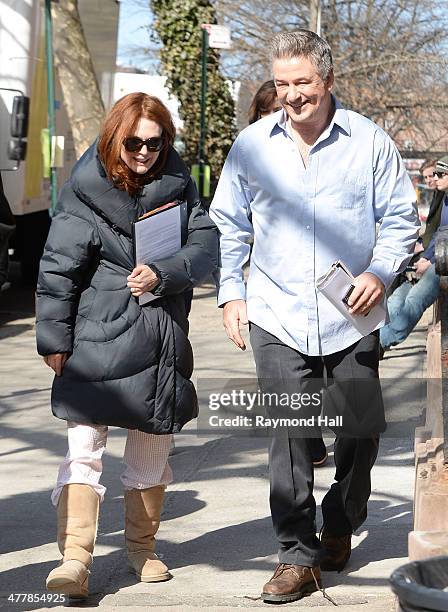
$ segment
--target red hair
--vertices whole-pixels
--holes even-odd
[[[134,92],[123,97],[115,103],[105,118],[100,132],[98,144],[98,155],[103,164],[108,177],[118,189],[125,190],[131,195],[135,195],[148,180],[155,177],[163,168],[167,158],[169,147],[174,143],[175,129],[170,113],[163,103],[156,97],[140,92]],[[163,146],[155,163],[145,174],[139,175],[132,171],[121,158],[121,148],[125,138],[134,135],[140,118],[146,118],[159,124],[162,129]]]

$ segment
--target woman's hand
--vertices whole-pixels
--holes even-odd
[[[58,353],[52,354],[43,357],[45,363],[54,370],[56,376],[61,376],[65,363],[69,357],[69,353]]]
[[[157,276],[153,271],[153,270],[146,265],[138,265],[127,278],[128,282],[127,285],[130,289],[133,296],[138,297],[144,293],[152,290],[159,284],[159,280]]]

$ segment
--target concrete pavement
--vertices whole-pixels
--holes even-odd
[[[262,438],[198,436],[194,422],[176,437],[176,448],[171,460],[175,478],[167,493],[157,550],[172,570],[173,580],[157,584],[137,584],[127,571],[123,543],[123,500],[119,477],[126,432],[115,428],[110,431],[102,481],[109,490],[102,508],[91,582],[92,596],[83,608],[141,610],[143,606],[169,610],[202,609],[223,611],[244,608],[270,607],[259,600],[260,589],[272,573],[276,562],[276,545],[269,517],[266,440]],[[33,320],[29,303],[11,314],[11,307],[0,302],[0,405],[0,608],[7,610],[64,609],[41,602],[32,603],[7,601],[11,593],[45,595],[44,579],[59,557],[55,539],[55,513],[49,499],[59,462],[66,451],[65,424],[51,415],[49,402],[52,374],[35,353]],[[406,561],[408,533],[412,526],[413,468],[413,439],[409,438],[383,438],[373,477],[373,486],[368,519],[353,539],[354,548],[349,566],[341,574],[323,573],[324,586],[341,611],[392,612],[395,603],[387,582],[391,571]],[[202,378],[244,378],[255,376],[251,351],[240,352],[225,338],[211,285],[197,290],[191,316],[191,338],[195,354],[195,376]],[[406,342],[387,354],[382,364],[383,377],[396,379],[424,377],[426,328],[423,321]],[[401,390],[391,396],[394,409],[415,419],[424,409],[424,398],[413,394],[400,401],[407,394]],[[332,481],[334,468],[331,455],[327,466],[316,470],[315,492],[318,504]],[[334,605],[317,592],[304,600],[284,606],[326,611]]]

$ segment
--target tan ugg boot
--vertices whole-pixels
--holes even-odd
[[[88,578],[96,536],[99,510],[99,496],[90,485],[72,483],[63,487],[57,507],[58,543],[62,558],[58,566],[50,572],[47,578],[46,586],[49,591],[68,595],[73,598],[86,598],[88,594]]]
[[[142,490],[134,489],[126,491],[124,495],[125,503],[125,537],[131,571],[137,575],[141,582],[155,582],[168,580],[171,576],[166,565],[155,555],[155,535],[159,527],[160,519],[163,503],[165,486],[157,486]]]

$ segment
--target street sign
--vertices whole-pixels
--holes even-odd
[[[209,47],[213,48],[230,49],[232,45],[230,34],[230,30],[229,27],[212,24],[202,24],[201,27],[207,30],[209,39],[208,42]]]
[[[200,134],[198,150],[198,162],[194,169],[198,186],[200,198],[209,197],[210,191],[210,166],[206,164],[205,154],[206,144],[206,102],[207,80],[207,62],[208,48],[231,49],[230,28],[213,24],[201,24],[202,33],[201,70],[201,105]]]

